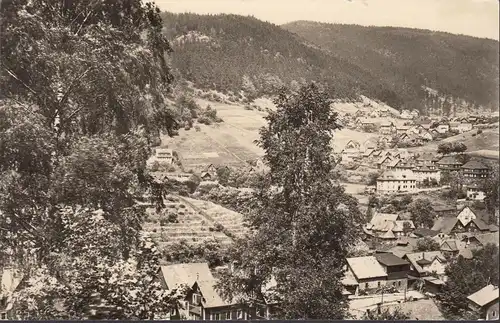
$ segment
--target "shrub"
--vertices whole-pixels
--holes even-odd
[[[168,218],[167,219],[169,223],[178,223],[179,221],[178,222],[178,217],[176,213],[172,213],[172,212],[168,214]]]
[[[160,224],[161,226],[165,226],[169,223],[168,219],[162,219],[160,220]]]
[[[201,130],[200,126],[197,125],[194,127],[196,132],[200,132]]]
[[[484,133],[483,132],[483,130],[482,129],[478,129],[477,131],[477,135]]]
[[[223,225],[219,223],[215,223],[213,229],[216,232],[222,232],[224,229]]]

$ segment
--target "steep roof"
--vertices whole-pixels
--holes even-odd
[[[385,163],[383,162],[387,159],[391,160],[391,157],[387,155],[385,155],[381,157],[377,162],[377,164],[380,164]]]
[[[422,273],[426,271],[417,263],[420,260],[425,259],[431,261],[437,258],[441,261],[445,262],[446,260],[441,251],[434,251],[430,252],[422,252],[406,254],[405,258],[410,262],[417,272]]]
[[[475,160],[471,160],[465,164],[460,168],[465,169],[471,169],[488,170],[489,168],[489,167],[479,161]]]
[[[203,297],[204,303],[204,307],[207,308],[221,307],[225,306],[232,305],[231,303],[224,301],[216,290],[215,286],[218,280],[212,279],[211,280],[197,281],[194,283],[193,288],[197,285]]]
[[[388,165],[388,167],[396,167],[401,160],[397,158],[395,158],[395,159],[391,161]]]
[[[409,262],[400,258],[395,255],[391,253],[378,253],[380,254],[375,254],[375,258],[376,258],[378,262],[385,266],[396,266],[409,265]]]
[[[459,161],[456,157],[456,156],[451,155],[453,156],[445,156],[440,159],[440,160],[436,162],[441,165],[462,165],[463,163]]]
[[[175,288],[176,286],[183,285],[187,285],[191,286],[196,280],[204,280],[202,281],[215,280],[209,268],[207,263],[185,263],[183,264],[176,264],[164,266],[161,266],[160,269],[166,284],[169,289]]]
[[[383,277],[387,277],[387,275],[384,270],[384,269],[377,260],[374,256],[369,256],[365,257],[361,257],[347,258],[347,262],[352,271],[357,279],[362,279]]]
[[[457,239],[449,239],[445,240],[441,243],[440,250],[443,251],[455,252],[465,248],[465,242],[463,242]]]
[[[467,297],[469,300],[478,305],[482,307],[494,301],[499,299],[499,291],[498,286],[495,286],[491,284],[487,286],[474,293]]]
[[[433,226],[430,230],[436,231],[447,234],[449,234],[453,229],[459,220],[455,217],[441,217],[436,219]]]
[[[363,156],[364,157],[368,157],[376,150],[372,148],[368,148],[364,151]]]
[[[398,220],[394,221],[395,226],[394,227],[392,230],[392,231],[397,232],[403,232],[405,223],[408,223],[410,229],[415,229],[415,225],[414,225],[413,221],[409,220]]]
[[[484,246],[488,244],[494,244],[497,246],[499,246],[499,231],[492,233],[487,233],[475,235],[474,237]]]
[[[474,223],[480,231],[488,231],[490,230],[490,226],[483,221],[482,219],[478,218],[471,220],[471,223]]]

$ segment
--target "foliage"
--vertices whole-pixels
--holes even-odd
[[[207,262],[211,268],[223,265],[228,263],[228,259],[226,255],[226,251],[218,242],[214,241],[205,242],[203,245],[190,245],[185,240],[181,240],[180,242],[170,245],[162,251],[162,256],[166,261],[174,263]]]
[[[498,188],[499,179],[499,175],[498,166],[491,171],[489,178],[482,182],[480,188],[485,192],[486,196],[484,201],[486,205],[487,210],[492,213],[495,212],[495,209],[498,209],[500,200]]]
[[[172,305],[181,295],[181,290],[165,291],[159,283],[154,281],[159,264],[155,245],[147,239],[140,238],[137,247],[128,259],[123,258],[120,252],[120,228],[106,220],[102,211],[93,211],[86,209],[73,209],[68,207],[57,210],[61,220],[61,230],[57,248],[48,257],[46,264],[35,269],[26,281],[26,287],[16,292],[17,304],[17,314],[26,320],[55,319],[87,319],[97,317],[112,317],[116,319],[152,319],[165,318]],[[107,313],[96,311],[106,307]]]
[[[452,261],[446,268],[446,274],[448,278],[445,285],[442,290],[438,295],[438,299],[445,315],[446,319],[464,319],[469,311],[467,297],[468,296],[491,283],[498,286],[499,274],[499,269],[498,265],[499,257],[499,250],[496,245],[490,244],[481,249],[473,251],[473,259],[467,259],[461,256]]]
[[[462,153],[466,151],[467,147],[464,143],[460,142],[445,142],[438,145],[437,153],[446,155],[452,153]]]
[[[440,251],[440,246],[438,242],[430,238],[426,237],[421,239],[417,240],[416,251],[419,252],[436,251]]]
[[[433,226],[434,219],[434,215],[432,212],[432,205],[429,199],[417,199],[411,203],[408,209],[412,216],[412,219],[416,227],[424,227],[429,228]]]
[[[380,175],[378,172],[371,172],[373,173],[369,173],[368,176],[367,185],[371,186],[376,185],[377,181],[377,180]]]
[[[328,98],[314,83],[303,88],[297,93],[287,95],[283,93],[274,101],[278,108],[267,116],[268,126],[260,130],[261,138],[258,142],[265,152],[264,159],[271,169],[257,190],[257,203],[252,212],[247,213],[246,219],[250,228],[248,235],[243,239],[236,241],[231,254],[238,266],[237,270],[223,275],[217,287],[225,298],[246,302],[253,296],[262,294],[262,288],[273,276],[277,283],[271,298],[280,304],[276,316],[285,319],[342,319],[347,313],[347,299],[342,295],[343,287],[341,282],[346,256],[350,247],[355,243],[363,217],[358,208],[357,200],[344,192],[342,187],[334,184],[331,142],[334,130],[339,128],[336,113],[331,110]]]
[[[207,125],[210,125],[214,123],[219,123],[223,122],[223,120],[217,116],[217,110],[213,108],[212,108],[209,104],[205,109],[201,111],[197,119],[199,123]]]
[[[376,310],[369,310],[363,315],[362,320],[401,320],[399,321],[405,320],[409,320],[410,316],[399,308],[396,308],[396,309],[392,311],[388,308],[383,308],[385,309],[380,310],[380,312]]]
[[[475,103],[497,110],[498,106],[498,41],[445,33],[405,28],[383,27],[366,27],[354,25],[333,24],[300,21],[283,25],[285,29],[297,34],[311,43],[332,52],[342,60],[368,71],[379,80],[385,80],[382,87],[379,82],[368,81],[373,85],[370,91],[376,93],[375,97],[396,108],[401,107],[409,109],[415,108],[424,112],[427,106],[434,105],[436,112],[449,113],[459,102],[452,103],[452,99],[461,98],[471,102],[470,107]],[[447,95],[444,102],[422,89],[422,84]],[[484,74],[470,73],[470,70],[479,71]],[[479,55],[483,59],[479,62],[476,58]],[[478,75],[488,75],[483,77]]]
[[[144,213],[133,205],[149,188],[149,177],[144,168],[151,152],[150,146],[162,130],[173,136],[180,117],[176,108],[165,105],[172,78],[166,55],[172,50],[161,31],[162,26],[159,11],[155,6],[137,1],[76,1],[14,0],[3,2],[0,11],[1,44],[0,105],[0,227],[8,233],[0,235],[0,252],[8,252],[13,264],[27,269],[26,280],[40,280],[43,287],[27,288],[23,294],[27,307],[20,318],[82,318],[92,289],[101,290],[100,298],[116,308],[103,318],[152,318],[162,314],[165,309],[156,302],[161,299],[154,287],[144,287],[146,277],[154,263],[132,266],[126,260],[142,257],[139,233]],[[74,209],[78,206],[90,209],[103,209],[103,218],[97,227],[81,220],[86,211],[63,211],[61,204]],[[99,277],[110,276],[114,271],[121,282],[114,287],[99,281]],[[103,242],[114,239],[106,249],[89,244],[98,238]],[[57,312],[53,295],[62,296],[64,310]],[[127,301],[120,295],[126,291],[134,293]],[[101,235],[100,230],[112,230],[108,235]],[[103,262],[102,266],[95,263],[100,257]],[[128,273],[135,268],[138,273]]]

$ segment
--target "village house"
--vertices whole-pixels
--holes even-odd
[[[495,232],[491,232],[483,233],[479,234],[470,232],[465,233],[457,234],[457,238],[464,242],[466,247],[472,249],[477,249],[485,247],[488,244],[493,244],[499,247],[499,233],[497,229]],[[492,226],[489,230],[495,230],[496,228]]]
[[[343,283],[347,290],[353,290],[353,295],[359,295],[359,291],[367,291],[379,289],[386,284],[388,274],[386,272],[383,267],[374,256],[368,256],[364,257],[359,257],[347,258],[347,270],[344,278]]]
[[[392,164],[392,163],[388,165],[392,172],[394,174],[398,176],[403,176],[407,178],[414,178],[416,181],[413,170],[415,166],[412,163],[408,162],[404,162],[400,160],[399,161],[396,165]]]
[[[371,126],[375,126],[375,124],[372,120],[365,118],[357,118],[356,121],[356,126],[359,127]]]
[[[424,131],[419,134],[421,139],[424,141],[432,141],[434,138],[430,131],[424,130],[426,131]]]
[[[158,279],[165,290],[172,290],[183,286],[187,288],[192,286],[196,280],[210,281],[215,279],[212,274],[211,270],[209,268],[207,263],[184,263],[180,264],[174,264],[160,267],[158,273]],[[189,309],[186,302],[179,302],[174,310],[173,308],[170,314],[170,319],[175,319],[188,318],[192,315],[189,314]]]
[[[388,135],[394,132],[395,132],[396,128],[393,122],[387,121],[389,122],[384,122],[380,125],[379,129],[379,133],[382,134]]]
[[[481,312],[481,318],[485,320],[499,320],[499,290],[497,286],[490,284],[467,297],[469,307],[473,310]]]
[[[376,164],[378,169],[383,169],[383,170],[387,169],[387,165],[388,165],[391,163],[392,159],[392,157],[387,154],[386,153],[383,157],[379,158],[379,159]]]
[[[389,109],[385,107],[381,107],[380,109],[379,107],[378,113],[379,111],[379,116],[382,117],[388,117],[390,114]]]
[[[172,164],[174,159],[173,152],[173,150],[172,149],[164,148],[156,148],[155,151],[155,156],[158,161],[159,162],[167,164]]]
[[[489,167],[479,161],[475,160],[470,160],[470,161],[463,165],[461,168],[464,178],[478,179],[482,179],[490,177],[489,176]]]
[[[409,129],[410,129],[410,126],[400,125],[398,126],[396,126],[396,135],[401,136],[403,134],[407,134]]]
[[[364,232],[370,236],[376,237],[381,239],[390,240],[397,239],[402,237],[409,236],[415,228],[413,221],[409,220],[399,220],[399,216],[397,214],[383,213],[375,213],[370,222],[364,226]]]
[[[432,182],[433,180],[437,182],[435,183],[440,183],[441,179],[441,173],[439,169],[435,166],[431,164],[429,165],[417,166],[413,169],[413,173],[416,179],[418,184],[422,184],[425,180]]]
[[[467,122],[461,122],[460,124],[459,122],[457,129],[459,132],[460,133],[468,132],[472,130],[473,129],[473,125],[471,123]]]
[[[187,319],[194,320],[214,320],[218,321],[223,320],[247,320],[251,318],[250,310],[248,306],[235,302],[227,302],[223,300],[215,288],[216,280],[212,279],[213,280],[196,280],[187,294],[186,293],[185,302],[187,308],[186,312],[188,313]]]
[[[430,288],[435,287],[435,285],[443,285],[439,282],[440,281],[444,283],[446,281],[445,272],[447,261],[441,251],[431,251],[427,252],[423,252],[411,253],[404,255],[403,259],[410,262],[410,271],[408,275],[409,284],[410,283],[419,279],[431,276],[435,276],[434,279],[428,280],[425,281],[426,287],[431,284]],[[435,281],[436,277],[439,280]]]
[[[410,271],[410,263],[396,256],[391,253],[378,253],[374,255],[374,256],[381,266],[383,267],[384,271],[387,275],[386,280],[386,286],[391,286],[395,288],[399,291],[407,290],[408,286],[408,274]]]
[[[450,258],[451,257],[455,257],[461,254],[463,256],[468,259],[472,258],[472,254],[470,250],[471,249],[466,249],[466,243],[458,239],[446,239],[441,242],[440,247],[440,251],[446,256]]]
[[[387,172],[380,176],[377,180],[377,193],[386,194],[396,193],[403,192],[416,192],[417,188],[416,187],[416,179],[405,175],[399,175]]]
[[[435,128],[438,133],[443,134],[449,132],[450,128],[450,125],[447,123],[439,123],[436,128]]]
[[[452,121],[450,122],[449,123],[449,131],[455,131],[459,132],[459,128],[460,122]]]
[[[463,164],[455,155],[448,155],[450,156],[445,156],[443,157],[436,163],[440,170],[443,171],[460,171]]]
[[[417,118],[418,118],[419,114],[419,111],[415,109],[413,109],[410,113],[410,114],[412,118],[412,119]]]
[[[467,185],[466,188],[467,199],[473,200],[482,201],[484,200],[486,196],[485,192],[481,189],[480,189],[478,185],[473,184],[471,185]]]

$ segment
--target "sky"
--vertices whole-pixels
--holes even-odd
[[[190,12],[202,14],[230,13],[244,15],[251,15],[259,19],[278,24],[299,20],[308,20],[331,23],[357,24],[367,26],[390,26],[416,28],[433,30],[499,40],[499,0],[153,0],[162,10],[177,13]]]

